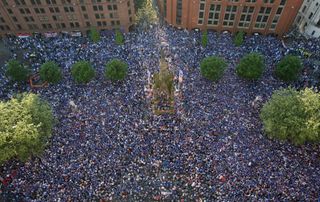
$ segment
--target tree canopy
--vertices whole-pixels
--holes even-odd
[[[274,92],[271,98],[263,107],[260,115],[264,125],[264,130],[269,137],[276,138],[282,140],[289,140],[298,145],[307,142],[316,142],[320,141],[320,94],[315,92],[311,89],[307,89],[300,91],[291,88],[279,90]]]
[[[135,9],[138,10],[138,9],[143,8],[144,5],[146,4],[147,0],[136,0],[134,1],[135,7]]]
[[[19,83],[27,81],[28,77],[29,77],[30,71],[19,62],[20,61],[14,60],[10,60],[7,64],[7,68],[6,75],[12,80]]]
[[[50,61],[43,64],[40,69],[40,76],[41,80],[46,81],[50,83],[55,83],[59,82],[62,78],[62,75],[61,70],[58,65],[54,62],[52,61]]]
[[[200,65],[201,74],[206,78],[212,81],[216,81],[220,79],[222,77],[227,66],[227,65],[223,59],[218,57],[213,56],[203,59]]]
[[[168,65],[164,58],[163,53],[160,60],[160,70],[159,72],[154,74],[154,91],[156,99],[164,99],[168,101],[168,100],[173,99],[174,81],[174,74],[169,70]]]
[[[241,46],[243,44],[244,38],[245,33],[242,31],[241,31],[237,33],[234,38],[234,44],[237,46]]]
[[[115,40],[117,45],[123,45],[124,43],[124,37],[122,33],[123,32],[119,32],[121,31],[117,29],[115,32]]]
[[[205,31],[203,31],[201,39],[201,43],[204,48],[207,46],[208,42],[208,34],[206,29]]]
[[[39,95],[31,94],[21,94],[7,102],[0,102],[0,164],[1,164],[10,159],[16,157],[23,161],[27,160],[32,155],[40,155],[52,133],[53,121],[54,120],[51,108],[48,103],[40,99]]]
[[[117,81],[122,80],[126,77],[127,73],[128,65],[124,62],[120,60],[116,59],[110,61],[106,64],[105,71],[105,77],[113,81]]]
[[[96,43],[100,41],[100,33],[96,28],[92,27],[90,30],[90,32],[89,36],[92,42]]]
[[[143,27],[143,29],[147,29],[151,24],[154,24],[158,22],[158,18],[157,13],[152,4],[152,0],[146,0],[145,4],[144,2],[142,8],[138,9],[138,10],[136,13],[136,24]]]
[[[241,59],[241,60],[237,67],[236,68],[236,72],[238,75],[239,76],[245,79],[252,80],[256,80],[260,78],[261,77],[264,70],[264,60],[263,56],[257,53],[251,53],[246,55]]]
[[[75,81],[80,84],[84,84],[87,83],[92,80],[95,75],[95,71],[94,70],[90,64],[89,62],[85,61],[79,61],[73,65],[71,71],[71,73]]]
[[[300,72],[302,68],[302,63],[300,59],[296,56],[290,55],[286,55],[277,65],[275,71],[276,76],[282,80],[288,82],[297,80]]]

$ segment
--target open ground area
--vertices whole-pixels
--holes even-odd
[[[10,47],[14,50],[25,50],[25,59],[35,70],[45,61],[52,60],[61,66],[64,77],[60,83],[43,88],[33,89],[9,85],[3,71],[0,75],[1,99],[6,100],[19,91],[33,91],[49,102],[53,109],[56,120],[56,124],[50,142],[41,158],[32,158],[25,163],[11,161],[0,167],[1,177],[13,176],[1,188],[0,199],[14,198],[18,201],[194,201],[317,201],[320,196],[320,146],[308,144],[296,146],[288,142],[280,142],[269,138],[264,134],[262,123],[259,116],[262,105],[269,99],[273,91],[289,85],[297,87],[314,84],[312,79],[301,77],[297,83],[286,84],[273,77],[273,72],[275,65],[287,50],[277,38],[261,36],[248,36],[240,47],[235,47],[231,34],[208,32],[208,46],[204,49],[199,43],[202,34],[194,31],[189,32],[168,27],[156,27],[146,32],[131,32],[125,36],[125,44],[121,46],[115,44],[113,33],[105,32],[100,42],[94,44],[84,37],[71,37],[12,39]],[[159,70],[160,49],[163,49],[170,69],[178,76],[182,71],[183,79],[175,114],[158,116],[153,114],[145,92],[148,78],[148,71],[152,74]],[[242,56],[251,52],[258,52],[263,55],[266,66],[262,78],[254,82],[241,79],[235,74],[235,67]],[[228,65],[224,76],[217,82],[211,82],[203,78],[200,73],[200,63],[203,58],[213,55],[223,57]],[[105,63],[114,58],[128,62],[128,76],[124,81],[113,83],[104,79],[103,70]],[[80,60],[88,60],[96,71],[96,79],[85,85],[76,84],[70,74],[71,65]],[[320,46],[319,41],[314,41],[310,44],[299,41],[294,41],[291,48],[295,49],[302,48],[319,56]],[[304,63],[306,74],[314,75],[307,59]],[[253,106],[253,102],[258,95],[262,100]],[[69,104],[71,100],[78,106],[76,111]]]

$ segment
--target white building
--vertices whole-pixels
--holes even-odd
[[[304,2],[301,7],[297,16],[295,23],[300,33],[305,36],[309,38],[312,37],[319,38],[320,36],[320,0],[304,0]]]

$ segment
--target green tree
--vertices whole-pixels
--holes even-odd
[[[117,45],[123,45],[124,43],[124,37],[122,33],[123,32],[121,32],[118,30],[116,30],[115,35],[115,40]]]
[[[218,57],[213,56],[203,59],[200,65],[201,74],[206,78],[212,81],[216,81],[220,79],[222,77],[227,66],[227,65],[223,59]]]
[[[241,59],[241,60],[239,64],[236,68],[236,73],[241,77],[250,80],[256,80],[260,78],[261,77],[264,70],[264,60],[263,56],[257,53],[251,53],[246,55]]]
[[[237,33],[234,38],[234,44],[237,46],[241,46],[243,44],[244,38],[244,34],[246,34],[242,31],[241,31]]]
[[[156,99],[160,100],[160,99],[168,101],[169,100],[173,100],[174,80],[174,74],[170,71],[168,67],[168,63],[165,60],[163,51],[161,52],[160,65],[160,70],[159,72],[154,74],[154,91]]]
[[[126,77],[127,73],[128,65],[124,62],[120,60],[116,59],[110,61],[106,64],[105,71],[105,77],[113,81],[117,81],[122,80]]]
[[[50,83],[57,83],[62,79],[62,75],[61,70],[58,65],[55,62],[51,61],[50,61],[43,64],[40,69],[40,76],[41,80],[46,81]]]
[[[207,46],[208,42],[208,34],[206,29],[205,31],[203,31],[201,39],[201,43],[204,48]]]
[[[6,75],[12,80],[19,83],[27,81],[28,77],[29,77],[30,71],[19,62],[20,61],[14,60],[10,60],[7,64],[7,68]]]
[[[315,92],[310,89],[306,89],[300,92],[291,88],[275,91],[271,98],[263,107],[260,115],[264,125],[264,130],[269,137],[276,138],[282,140],[289,140],[298,145],[303,144],[306,142],[316,142],[320,141],[320,94]]]
[[[71,73],[74,79],[77,83],[82,84],[87,83],[92,80],[95,75],[95,71],[94,70],[90,64],[89,62],[85,61],[79,61],[73,65],[71,71]]]
[[[287,55],[277,64],[275,71],[276,76],[282,80],[286,82],[294,81],[298,79],[299,73],[301,71],[302,67],[302,63],[300,59],[297,56]]]
[[[146,2],[144,3],[142,8],[138,9],[138,10],[136,13],[136,24],[140,26],[145,30],[152,24],[154,24],[158,22],[158,19],[157,12],[154,8],[152,4],[152,0],[146,0]]]
[[[135,7],[136,10],[143,8],[147,1],[148,0],[136,0],[134,1]]]
[[[92,27],[90,30],[90,34],[89,35],[92,42],[96,43],[100,41],[100,33],[96,28]]]
[[[32,94],[22,94],[6,102],[0,102],[0,164],[1,164],[12,158],[16,157],[25,162],[30,156],[41,154],[45,147],[48,140],[52,133],[52,129],[54,120],[51,108],[49,104],[41,99],[38,95]]]

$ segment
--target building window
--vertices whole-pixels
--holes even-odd
[[[48,5],[52,5],[56,4],[56,0],[46,0],[46,2]]]
[[[176,19],[176,23],[177,25],[181,25],[182,13],[182,0],[177,0],[177,8]]]
[[[41,5],[41,0],[30,0],[32,5]]]
[[[313,12],[311,12],[308,18],[309,19],[311,19],[313,15]]]
[[[17,28],[20,30],[22,30],[22,28],[20,24],[17,24]]]
[[[271,4],[274,3],[274,0],[264,0],[264,4],[265,3]]]
[[[255,28],[259,29],[263,29],[266,28],[267,23],[272,9],[271,7],[261,7],[258,15],[256,21]]]
[[[5,21],[3,17],[0,17],[0,21],[3,23],[5,23]]]
[[[167,0],[164,0],[163,5],[163,14],[165,18],[167,15]]]
[[[39,15],[39,20],[42,22],[47,22],[48,20],[48,16],[44,15],[40,16]]]
[[[254,11],[254,7],[252,6],[248,7],[250,6],[244,6],[242,11],[238,26],[239,27],[245,28],[249,28],[251,23],[252,18]]]
[[[199,9],[198,24],[201,25],[204,23],[205,9],[205,0],[201,0],[200,3]]]
[[[67,12],[74,12],[74,8],[72,7],[64,7],[64,11]]]
[[[93,8],[94,11],[103,11],[103,6],[101,5],[98,6],[94,5]]]
[[[279,6],[275,15],[271,24],[270,28],[271,30],[275,30],[279,21],[283,10],[284,4],[283,5],[279,5]]]
[[[219,23],[220,14],[221,10],[221,5],[219,5],[211,4],[210,7],[208,19],[208,25],[218,25]]]
[[[14,16],[12,16],[12,20],[15,22],[17,22],[18,21],[16,17]]]
[[[233,26],[234,24],[236,14],[237,10],[237,6],[227,6],[224,18],[223,25],[226,26]]]
[[[7,0],[2,0],[3,4],[6,6],[8,6]]]

